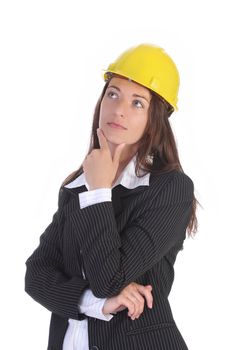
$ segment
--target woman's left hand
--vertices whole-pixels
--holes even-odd
[[[83,163],[83,168],[85,175],[86,180],[91,190],[99,188],[105,188],[107,187],[111,189],[112,183],[115,178],[119,164],[120,156],[123,149],[125,145],[125,143],[118,145],[115,151],[113,159],[109,147],[108,142],[102,130],[99,127],[97,130],[97,134],[99,141],[100,149],[93,149],[91,153],[86,157]]]

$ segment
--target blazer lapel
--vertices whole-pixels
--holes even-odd
[[[130,197],[130,200],[132,200],[132,196],[134,196],[141,192],[142,191],[148,188],[148,186],[144,185],[138,186],[134,188],[130,189],[125,187],[120,184],[118,185],[112,189],[112,201],[115,214],[117,217],[125,208],[125,206],[128,198]]]

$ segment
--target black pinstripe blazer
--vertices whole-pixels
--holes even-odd
[[[187,346],[174,320],[168,299],[174,278],[174,265],[177,254],[183,247],[183,242],[186,237],[186,229],[190,218],[194,189],[193,181],[185,174],[175,170],[166,174],[151,176],[149,186],[139,186],[133,189],[127,189],[120,184],[112,189],[112,201],[99,203],[80,209],[78,193],[88,190],[84,186],[73,188],[61,188],[59,192],[58,208],[53,216],[52,221],[40,237],[40,243],[26,262],[25,291],[34,299],[52,312],[50,325],[48,350],[61,350],[69,318],[76,319],[88,318],[88,326],[89,348],[93,350],[140,350],[144,349],[175,350],[187,350]],[[95,296],[101,298],[108,298],[117,294],[132,281],[145,285],[150,283],[153,288],[153,308],[149,309],[146,305],[139,319],[133,320],[127,315],[128,309],[119,312],[108,322],[82,315],[77,306],[85,288],[90,288]],[[82,267],[84,268],[86,279],[82,277]]]

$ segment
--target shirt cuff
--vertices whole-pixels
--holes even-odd
[[[79,193],[79,197],[80,207],[81,209],[86,207],[90,205],[96,204],[101,202],[110,201],[112,200],[112,189],[110,188],[98,188],[98,189],[87,191],[86,191]]]
[[[104,314],[102,311],[105,302],[107,298],[99,298],[95,297],[91,290],[92,289],[86,289],[82,295],[81,297],[78,305],[81,313],[83,313],[91,317],[100,319],[105,321],[109,321],[113,318],[113,314]]]

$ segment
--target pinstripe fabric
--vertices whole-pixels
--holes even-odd
[[[152,284],[154,304],[152,309],[145,308],[139,319],[132,321],[127,314],[127,309],[115,314],[110,323],[87,316],[88,324],[89,348],[94,350],[103,349],[125,349],[129,350],[138,349],[152,349],[169,350],[188,349],[176,325],[168,300],[174,277],[174,271],[173,267],[178,252],[182,249],[187,225],[190,217],[194,186],[192,180],[186,175],[175,170],[169,173],[157,176],[150,176],[150,186],[139,186],[134,189],[127,189],[120,185],[112,189],[112,202],[108,201],[80,208],[79,193],[86,190],[85,186],[74,188],[62,188],[59,193],[58,210],[54,215],[52,221],[40,238],[40,244],[27,261],[27,269],[25,279],[25,290],[36,300],[52,312],[51,318],[48,350],[62,350],[62,344],[67,327],[69,318],[76,320],[81,316],[77,306],[82,294],[86,288],[90,288],[97,298],[107,298],[117,294],[132,281],[142,284]],[[86,280],[82,278],[81,268],[84,268]]]
[[[79,320],[75,320],[69,319],[69,326],[66,332],[63,344],[63,350],[89,350],[88,341],[88,330],[87,319]],[[90,190],[84,173],[69,184],[64,187],[69,188],[73,188],[85,185],[89,190],[79,193],[79,200],[80,208],[84,208],[84,207],[105,201],[112,201],[112,192],[110,188],[99,188],[94,190]],[[80,311],[86,315],[107,321],[111,321],[112,315],[102,315],[101,310],[104,303],[107,298],[96,298],[88,287],[83,294],[79,304]],[[134,156],[127,165],[113,185],[112,188],[120,184],[129,189],[135,188],[140,185],[144,185],[149,186],[149,179],[150,175],[149,173],[144,176],[139,178],[135,176],[136,156]],[[84,278],[85,276],[84,270],[82,270]],[[143,171],[139,173],[143,176]]]

